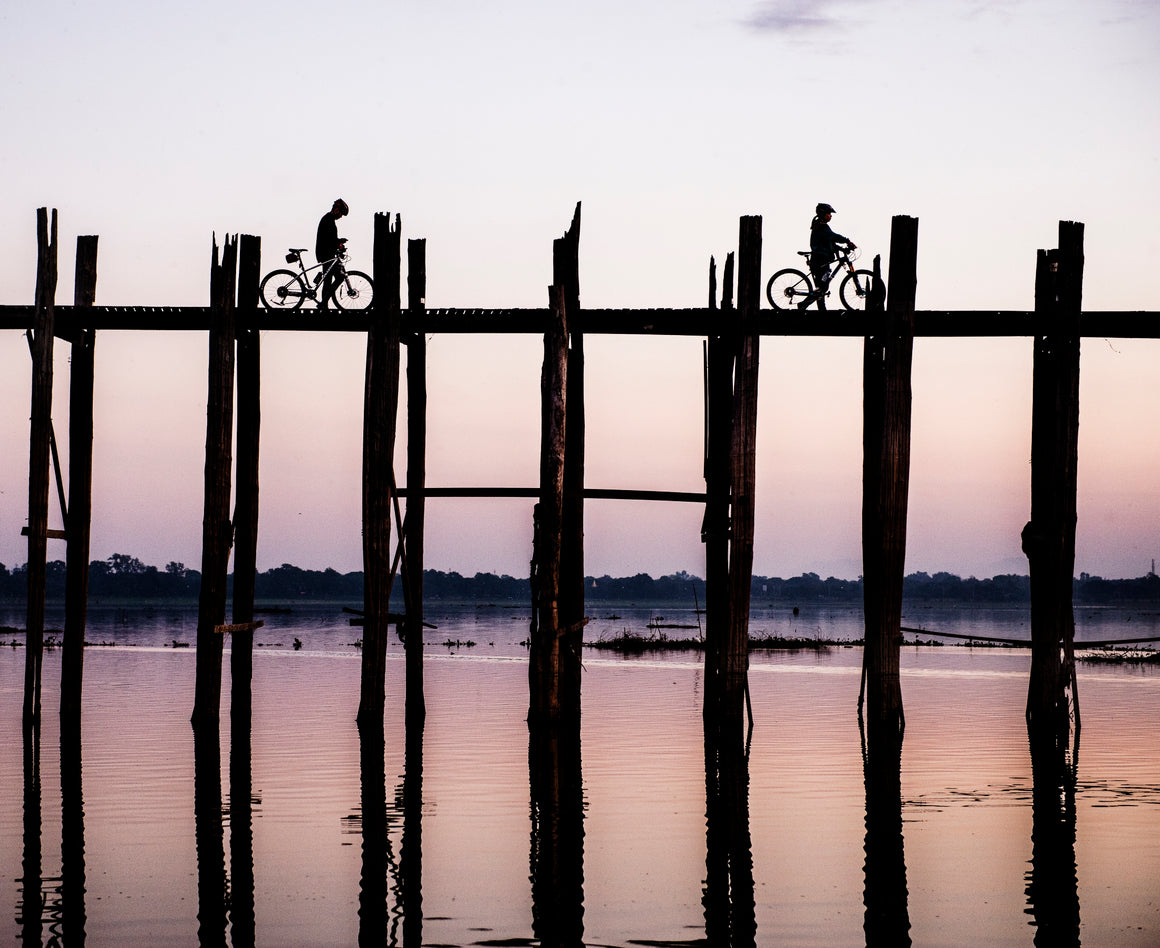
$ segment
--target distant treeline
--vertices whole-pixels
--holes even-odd
[[[90,564],[89,592],[91,599],[196,599],[200,586],[200,572],[173,561],[161,570],[123,553]],[[910,601],[948,601],[1013,605],[1030,602],[1030,582],[1028,576],[1002,575],[987,579],[963,578],[953,574],[916,572],[904,578],[904,597]],[[257,574],[255,596],[263,601],[338,600],[357,604],[363,598],[363,573],[309,570],[286,564]],[[655,578],[643,573],[628,577],[585,577],[586,592],[589,599],[619,602],[673,602],[705,605],[704,580],[683,571]],[[424,596],[427,601],[505,602],[530,603],[529,579],[481,572],[469,577],[454,572],[424,571]],[[862,580],[822,579],[815,572],[789,578],[754,576],[752,587],[753,601],[799,605],[818,602],[859,604],[863,598]],[[1153,573],[1134,579],[1109,580],[1083,573],[1074,582],[1075,601],[1087,604],[1160,601],[1160,577]],[[0,599],[24,600],[27,589],[26,566],[8,569],[0,563]],[[46,594],[51,600],[64,598],[66,563],[58,560],[47,563]]]

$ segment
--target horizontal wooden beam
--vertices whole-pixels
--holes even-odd
[[[71,340],[80,329],[155,331],[209,331],[210,315],[209,307],[164,307],[92,306],[79,311],[71,306],[55,306],[56,335]],[[701,336],[720,333],[727,325],[723,311],[704,308],[671,309],[581,309],[578,330],[587,334]],[[480,308],[446,308],[402,312],[404,333],[543,333],[548,310],[531,308],[484,309]],[[960,311],[920,310],[915,312],[915,337],[1032,337],[1044,331],[1033,311]],[[760,334],[775,336],[833,336],[862,338],[878,329],[864,313],[840,310],[804,311],[761,310],[754,325]],[[368,313],[308,310],[281,312],[241,308],[237,310],[237,327],[279,331],[316,332],[367,332]],[[1080,334],[1086,337],[1127,338],[1160,338],[1160,311],[1089,311],[1080,316]],[[31,326],[34,310],[32,306],[0,305],[0,329],[26,330]]]
[[[67,533],[63,530],[49,528],[46,531],[46,538],[53,539],[67,540]],[[26,526],[21,529],[21,536],[29,536],[29,528]]]
[[[707,495],[702,492],[585,488],[582,495],[588,499],[683,502],[704,503]],[[426,487],[421,491],[424,498],[489,498],[493,499],[520,498],[537,499],[540,493],[538,488],[510,487]],[[399,488],[398,495],[405,499],[410,492],[405,488]]]

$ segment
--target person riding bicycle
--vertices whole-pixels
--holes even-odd
[[[828,288],[830,266],[836,257],[836,249],[843,244],[850,250],[856,249],[856,245],[848,238],[833,231],[828,224],[836,210],[828,203],[819,203],[810,227],[811,231],[810,243],[811,251],[809,265],[816,289],[799,304],[799,308],[804,308],[816,299],[820,311],[825,309],[825,298]]]
[[[349,213],[348,205],[341,198],[335,200],[330,211],[323,215],[319,222],[316,237],[315,255],[318,263],[325,263],[338,255],[345,239],[337,237],[337,220]],[[326,310],[341,271],[340,267],[331,267],[323,278],[318,307]]]

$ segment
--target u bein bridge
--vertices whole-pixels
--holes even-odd
[[[1034,310],[1006,312],[915,311],[918,219],[894,216],[886,280],[877,257],[866,313],[761,311],[761,217],[741,217],[737,249],[726,256],[719,288],[715,259],[709,260],[707,305],[685,309],[582,309],[578,267],[580,205],[568,229],[554,244],[552,281],[544,309],[426,309],[425,240],[407,240],[407,305],[402,301],[402,241],[399,216],[374,215],[374,303],[359,313],[271,313],[260,307],[261,238],[244,234],[213,243],[209,307],[96,306],[97,236],[78,236],[74,305],[56,305],[57,216],[39,209],[36,296],[34,306],[0,306],[0,329],[26,329],[33,359],[29,474],[26,722],[39,722],[47,541],[50,482],[55,477],[65,523],[67,581],[61,688],[61,720],[79,727],[90,537],[95,345],[98,330],[154,332],[204,330],[209,342],[204,511],[193,724],[218,726],[225,631],[232,634],[233,715],[249,714],[256,562],[260,409],[260,330],[363,333],[367,337],[362,488],[365,592],[359,725],[383,721],[389,626],[399,624],[406,657],[407,724],[423,722],[423,542],[425,497],[534,496],[528,721],[534,726],[578,725],[584,612],[583,554],[584,500],[592,497],[703,503],[706,564],[705,721],[722,735],[743,733],[747,696],[749,598],[753,556],[758,374],[762,336],[846,335],[865,339],[863,514],[865,637],[861,699],[869,736],[900,736],[904,725],[899,669],[910,446],[912,352],[915,336],[1030,336],[1034,347],[1031,512],[1022,534],[1032,585],[1032,658],[1026,715],[1030,729],[1057,742],[1079,728],[1071,593],[1075,552],[1079,358],[1081,336],[1160,338],[1158,312],[1082,312],[1083,224],[1060,222],[1058,248],[1037,252]],[[689,493],[585,489],[584,336],[591,333],[695,335],[705,337],[705,491]],[[425,485],[426,337],[429,333],[543,333],[540,483],[536,488],[436,488]],[[53,344],[58,338],[71,345],[67,504],[52,426]],[[403,346],[406,350],[407,468],[403,485],[393,471]],[[405,615],[391,615],[388,600],[397,575],[404,593]],[[231,545],[235,562],[232,615],[227,623],[226,583]]]

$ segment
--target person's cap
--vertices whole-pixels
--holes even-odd
[[[833,214],[837,213],[831,205],[824,203],[819,203],[816,207],[816,214],[824,214],[826,213]]]
[[[345,215],[349,213],[349,207],[343,199],[340,198],[335,200],[334,205],[340,209],[342,214]]]

